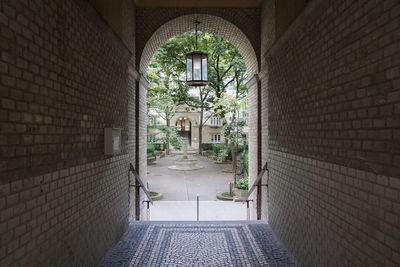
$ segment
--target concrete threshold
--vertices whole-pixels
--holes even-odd
[[[197,201],[160,201],[154,202],[154,206],[150,206],[150,221],[196,221],[197,217]],[[200,221],[235,221],[246,220],[246,205],[238,202],[214,201],[200,201],[199,206],[199,217]]]

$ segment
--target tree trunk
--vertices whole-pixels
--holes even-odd
[[[201,107],[200,114],[199,131],[199,137],[198,141],[199,143],[198,152],[200,156],[202,153],[202,136],[203,120],[203,107]]]
[[[167,131],[167,137],[166,150],[165,148],[166,152],[166,155],[169,155],[170,153],[170,145],[169,140],[170,136],[169,138],[169,134]],[[168,118],[166,121],[167,127],[170,127],[170,121]]]
[[[238,122],[239,118],[239,111],[235,110],[237,109],[235,108],[232,120],[234,122],[236,122],[236,138],[235,142],[231,142],[232,161],[232,167],[234,175],[234,184],[236,185],[237,180],[236,182],[237,176],[236,177],[237,164],[237,152],[236,150],[238,142],[237,138],[239,137],[237,135],[238,125],[236,121],[237,120]],[[236,99],[238,99],[239,93],[239,83],[237,79],[238,76],[236,76]]]
[[[232,161],[232,169],[234,176],[234,183],[236,186],[236,174],[237,164],[237,160],[236,145],[232,142],[231,141],[231,145]]]

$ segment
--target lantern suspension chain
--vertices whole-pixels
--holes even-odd
[[[196,18],[195,23],[195,29],[196,39],[195,46],[195,50],[198,50],[198,26],[200,23]]]

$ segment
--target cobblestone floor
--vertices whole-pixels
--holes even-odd
[[[296,266],[286,250],[280,243],[274,235],[267,224],[260,222],[140,222],[131,224],[119,243],[110,251],[103,261],[100,266],[227,266]]]

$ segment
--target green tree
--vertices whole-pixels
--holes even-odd
[[[165,85],[167,82],[165,81],[168,77],[168,90],[162,90],[163,93],[171,96],[175,104],[179,104],[186,103],[188,106],[200,109],[199,134],[199,144],[202,143],[202,128],[211,115],[205,118],[204,113],[212,114],[218,113],[222,119],[224,125],[226,122],[225,117],[226,113],[223,102],[219,101],[230,85],[236,82],[242,86],[245,75],[245,67],[243,59],[235,47],[225,39],[218,35],[204,32],[198,32],[198,49],[209,54],[208,73],[209,85],[204,87],[190,88],[185,84],[186,74],[185,54],[195,49],[195,32],[186,32],[172,38],[163,44],[152,59],[149,74],[150,80],[159,81],[156,86]],[[201,153],[202,146],[199,145],[199,153]],[[217,103],[221,104],[218,106],[214,105]],[[161,71],[152,71],[156,69]]]
[[[203,127],[207,121],[213,114],[214,113],[210,113],[205,118],[205,112],[208,111],[212,110],[213,104],[213,100],[214,98],[212,97],[213,93],[212,88],[208,86],[204,86],[206,87],[196,87],[197,91],[195,95],[191,95],[189,94],[185,101],[186,104],[191,107],[194,107],[200,110],[200,115],[198,127],[199,127],[199,144],[198,153],[201,154],[202,152],[202,147],[201,145],[202,141],[202,137]]]
[[[240,110],[247,106],[247,89],[244,83],[246,77],[245,72],[245,66],[243,61],[236,61],[233,66],[234,92],[230,94],[228,93],[223,93],[220,97],[216,99],[216,113],[219,114],[225,113],[226,114],[231,114],[231,118],[226,118],[222,133],[225,137],[226,143],[230,142],[232,157],[232,169],[234,173],[234,181],[236,184],[237,155],[239,145],[243,146],[247,143],[246,134],[242,131],[247,121],[243,118],[239,118]]]
[[[166,121],[167,128],[162,128],[158,129],[165,133],[166,154],[169,154],[170,150],[170,140],[174,140],[173,136],[169,136],[173,131],[170,124],[170,120],[175,114],[179,105],[182,101],[180,99],[181,95],[176,92],[179,90],[179,81],[176,75],[180,76],[169,67],[169,62],[164,60],[163,54],[164,50],[158,50],[153,57],[152,61],[149,68],[148,75],[150,81],[147,97],[148,117],[152,118],[151,110],[155,111],[158,115],[160,117]]]
[[[161,143],[170,144],[176,149],[179,150],[182,148],[183,140],[183,138],[179,135],[178,131],[178,127],[174,126],[158,125],[154,127],[159,130],[164,135],[161,137],[157,138]]]

